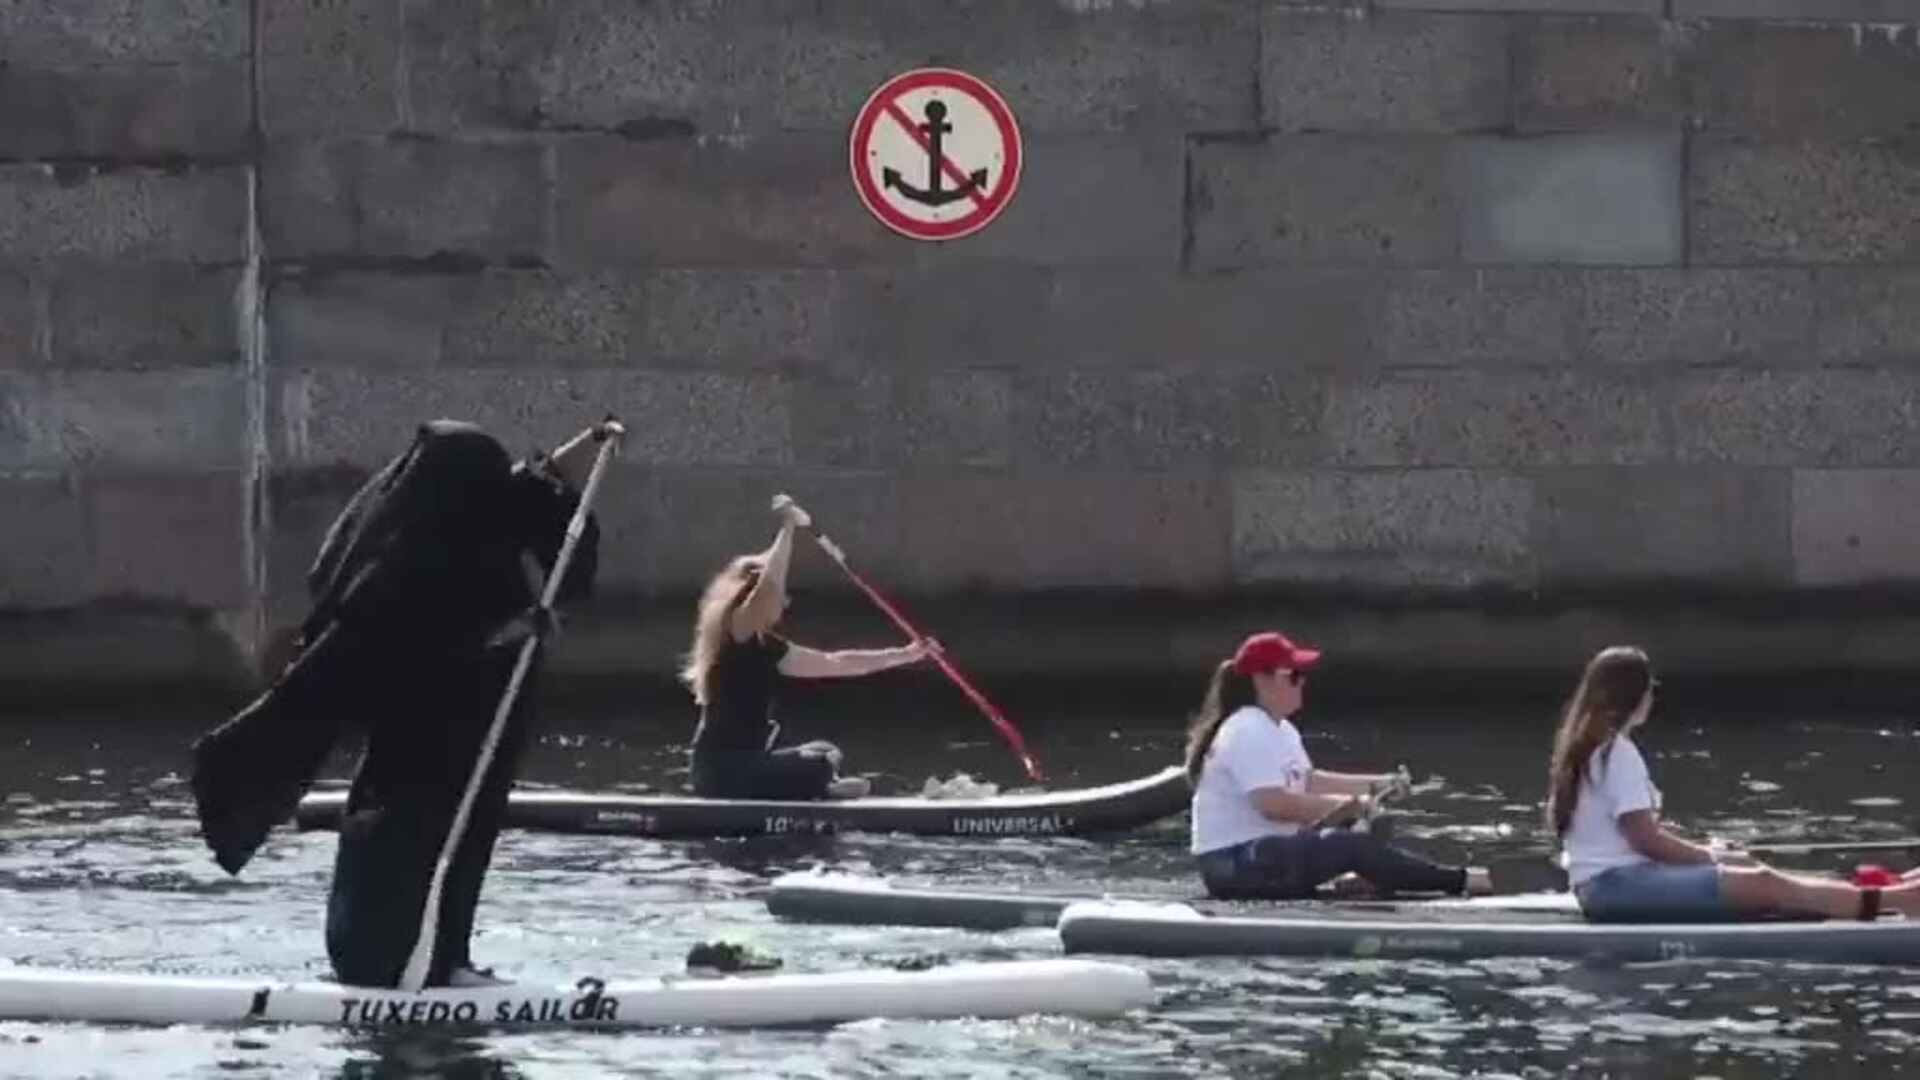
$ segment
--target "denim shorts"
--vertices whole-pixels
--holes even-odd
[[[1668,864],[1645,862],[1606,870],[1582,883],[1574,891],[1585,916],[1591,921],[1650,922],[1722,921],[1737,917],[1737,912],[1724,900],[1718,864]]]

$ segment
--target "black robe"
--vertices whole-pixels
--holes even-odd
[[[307,577],[314,601],[288,665],[254,701],[194,743],[192,785],[203,836],[223,870],[237,875],[276,825],[287,820],[336,745],[351,732],[367,741],[346,807],[328,912],[327,944],[338,978],[353,985],[394,985],[413,945],[432,871],[518,655],[521,641],[502,631],[537,604],[538,594],[521,554],[532,554],[541,575],[550,574],[579,496],[535,461],[512,462],[498,441],[468,423],[437,421],[421,425],[412,444],[366,482],[331,526]],[[443,890],[430,986],[441,983],[450,967],[464,966],[472,915],[537,697],[537,662],[522,685]],[[597,570],[598,523],[590,516],[561,586],[559,604],[588,594]]]

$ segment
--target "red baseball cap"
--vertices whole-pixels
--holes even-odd
[[[1273,632],[1261,632],[1246,638],[1238,648],[1233,661],[1236,670],[1245,675],[1271,672],[1277,669],[1304,670],[1315,666],[1321,658],[1320,650],[1300,647],[1283,635]]]

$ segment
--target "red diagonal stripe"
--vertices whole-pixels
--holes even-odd
[[[984,192],[969,186],[970,177],[944,153],[939,156],[938,164],[944,175],[958,186],[965,188],[968,195],[978,207],[984,208],[988,203]],[[931,140],[900,107],[897,99],[885,104],[885,112],[910,135],[923,150],[931,153]]]

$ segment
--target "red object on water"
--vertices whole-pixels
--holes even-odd
[[[1856,867],[1854,878],[1854,884],[1864,887],[1885,887],[1899,884],[1899,877],[1879,864],[1861,864]]]

